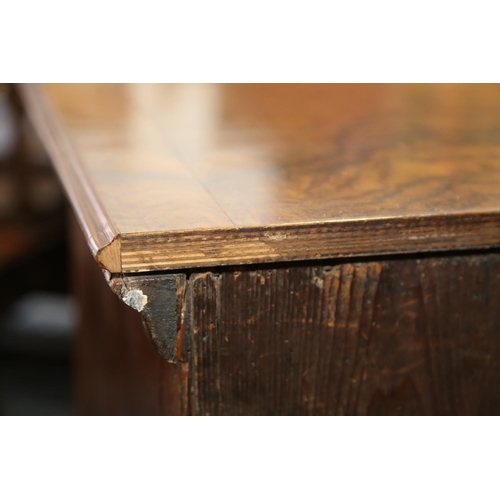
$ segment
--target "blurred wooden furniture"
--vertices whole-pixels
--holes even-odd
[[[95,414],[427,414],[498,414],[500,408],[500,85],[20,85],[19,93],[66,189],[81,228],[73,227],[76,289],[83,310],[77,363],[80,412]]]
[[[20,108],[15,106],[14,89],[12,85],[0,84],[0,319],[8,307],[25,294],[28,288],[33,287],[37,288],[46,282],[44,277],[45,271],[49,276],[50,260],[49,255],[65,244],[64,229],[66,224],[65,215],[65,202],[61,187],[45,151],[31,125]],[[0,337],[3,337],[4,330],[0,320]],[[51,275],[49,281],[53,283],[59,281]]]

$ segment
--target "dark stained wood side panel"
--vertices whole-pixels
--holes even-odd
[[[187,310],[192,338],[191,393],[191,412],[202,415],[367,415],[467,415],[500,414],[500,254],[451,256],[350,263],[327,266],[300,267],[194,274],[190,277]]]
[[[75,222],[73,226],[75,286],[80,307],[80,329],[76,354],[76,386],[78,413],[96,415],[174,415],[183,414],[206,415],[451,415],[500,414],[500,254],[490,254],[394,259],[315,266],[295,266],[280,268],[226,270],[191,274],[186,288],[183,333],[178,345],[183,362],[171,365],[160,358],[148,340],[138,313],[121,302],[111,290],[93,260]]]
[[[96,266],[78,225],[74,219],[71,226],[71,238],[73,250],[73,286],[79,309],[79,328],[75,350],[75,388],[77,413],[85,415],[178,415],[185,413],[186,399],[182,392],[187,390],[186,370],[182,364],[174,365],[162,360],[148,339],[139,313],[123,303],[110,289],[100,269]]]

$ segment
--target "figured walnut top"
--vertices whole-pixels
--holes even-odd
[[[24,103],[55,164],[99,264],[113,272],[133,272],[221,265],[499,246],[500,237],[500,85],[226,85],[176,84],[98,85],[20,85]]]

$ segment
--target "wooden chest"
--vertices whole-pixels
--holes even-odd
[[[58,172],[79,223],[72,226],[74,285],[80,306],[80,329],[76,357],[78,408],[82,414],[234,415],[418,415],[499,414],[500,408],[500,86],[492,85],[185,85],[19,85],[18,92]]]

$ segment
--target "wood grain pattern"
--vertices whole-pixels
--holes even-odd
[[[56,165],[99,264],[112,272],[138,272],[236,264],[436,250],[486,248],[500,245],[500,85],[54,85],[32,86],[20,86],[23,101]]]
[[[191,405],[193,414],[208,415],[487,415],[500,414],[500,254],[489,254],[335,264],[331,266],[311,266],[194,274],[190,278],[191,298],[188,306],[192,338]]]
[[[185,291],[183,283],[165,274],[165,291],[177,282],[184,301],[178,362],[175,366],[161,359],[150,344],[138,313],[123,304],[111,291],[89,255],[76,224],[72,227],[75,252],[75,285],[81,310],[76,362],[78,407],[81,414],[253,415],[500,415],[500,253],[493,253],[394,258],[377,261],[338,262],[270,268],[243,267],[190,274]],[[155,312],[162,319],[170,318],[167,310]],[[154,286],[161,286],[157,276]]]

